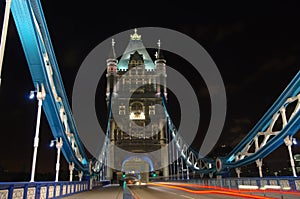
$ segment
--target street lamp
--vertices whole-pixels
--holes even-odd
[[[56,170],[55,182],[58,182],[59,173],[60,165],[60,155],[61,149],[63,145],[63,143],[62,138],[58,138],[55,140],[51,140],[50,145],[50,147],[53,147],[55,142],[56,142],[57,154]]]
[[[292,138],[292,141],[293,145],[297,145],[298,143],[296,138]]]
[[[35,95],[36,91],[30,91],[29,98],[31,100],[35,98]]]
[[[38,100],[38,107],[37,118],[35,134],[33,146],[34,150],[33,155],[32,167],[31,174],[31,178],[30,182],[34,182],[35,172],[36,162],[37,154],[37,150],[39,143],[39,135],[40,123],[41,115],[42,101],[45,99],[46,95],[46,93],[43,84],[41,84],[41,89],[37,83],[36,87],[36,91],[31,91],[30,94],[31,99],[33,99],[36,95],[36,97]]]

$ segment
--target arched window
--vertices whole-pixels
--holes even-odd
[[[144,108],[143,103],[139,102],[135,102],[131,104],[130,109],[131,110],[130,117],[131,120],[143,120],[145,119]]]

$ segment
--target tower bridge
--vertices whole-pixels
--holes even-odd
[[[139,34],[136,28],[130,36],[128,44],[120,59],[116,56],[115,47],[118,41],[111,40],[111,51],[106,62],[107,69],[106,74],[107,81],[106,98],[109,113],[106,136],[104,142],[100,144],[101,150],[97,157],[89,159],[86,153],[71,111],[47,27],[40,0],[7,0],[1,45],[1,53],[3,57],[8,19],[7,14],[11,11],[22,45],[35,89],[34,93],[38,100],[38,108],[36,128],[33,148],[34,152],[30,182],[20,183],[0,183],[0,197],[7,198],[52,198],[70,195],[74,193],[92,189],[93,184],[103,187],[109,183],[118,183],[123,177],[124,173],[138,173],[140,182],[148,183],[148,187],[155,187],[166,194],[163,190],[173,190],[178,197],[194,197],[190,194],[222,194],[241,197],[251,197],[245,193],[251,189],[257,191],[252,198],[265,198],[259,195],[261,190],[272,189],[279,189],[280,192],[273,191],[272,194],[282,194],[282,191],[293,190],[292,195],[289,191],[284,193],[299,197],[300,183],[296,170],[291,148],[293,141],[293,136],[299,131],[300,123],[300,73],[298,73],[271,107],[247,135],[227,156],[214,159],[207,157],[203,157],[186,143],[183,135],[179,133],[172,121],[172,117],[167,110],[167,73],[166,66],[167,60],[163,55],[160,41],[158,41],[156,57],[153,62],[142,42],[143,35]],[[54,182],[35,182],[35,168],[39,139],[39,127],[42,108],[47,118],[57,149],[56,177]],[[293,176],[292,178],[263,178],[262,167],[263,159],[281,145],[286,145],[288,149]],[[256,162],[260,179],[240,179],[241,166]],[[70,177],[69,182],[59,182],[60,158],[61,151],[69,165]],[[236,170],[238,179],[223,179],[219,176],[231,169]],[[150,174],[158,174],[154,181],[163,181],[163,183],[149,183]],[[139,191],[133,188],[130,195],[145,193],[150,189]],[[108,194],[120,193],[118,188],[110,188],[103,190],[112,190]],[[73,182],[74,170],[78,173],[79,182]],[[121,192],[126,195],[129,191],[125,185]],[[230,190],[215,190],[221,187],[234,188]],[[247,186],[246,192],[240,190]],[[211,179],[217,175],[219,179]],[[210,179],[201,179],[205,176]],[[178,181],[191,183],[178,183]]]
[[[111,147],[109,151],[108,161],[112,162],[111,166],[116,168],[122,164],[121,171],[126,170],[130,170],[129,164],[133,167],[133,171],[139,167],[143,168],[142,173],[148,173],[142,176],[148,176],[150,169],[150,165],[144,166],[145,162],[142,157],[146,157],[153,164],[155,168],[161,167],[159,164],[168,162],[168,154],[165,146],[167,140],[166,121],[163,114],[159,115],[159,111],[155,109],[157,104],[162,105],[162,99],[160,95],[160,89],[167,95],[166,88],[166,60],[164,59],[160,49],[158,49],[155,62],[153,62],[142,42],[142,36],[137,33],[137,29],[135,29],[134,34],[130,35],[130,39],[126,49],[120,60],[118,61],[114,49],[115,41],[112,39],[112,48],[110,56],[107,60],[107,92],[106,90],[107,101],[111,99],[116,110],[110,120],[110,134]],[[121,156],[114,154],[116,147],[136,154],[135,158],[131,159],[129,155]],[[111,172],[118,173],[118,180],[121,175],[120,170],[109,168],[105,177],[109,179],[113,178]],[[168,165],[164,165],[161,169],[164,177],[169,176]],[[160,157],[149,157],[153,151],[159,151]],[[125,160],[127,160],[126,164],[122,165]],[[151,160],[155,158],[155,161]]]

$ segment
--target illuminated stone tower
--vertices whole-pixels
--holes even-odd
[[[107,169],[106,178],[111,179],[120,178],[120,171],[128,173],[138,173],[142,175],[142,181],[148,181],[149,171],[157,172],[164,177],[168,176],[168,166],[160,166],[167,165],[168,157],[166,146],[166,122],[162,108],[162,104],[161,91],[167,98],[166,77],[166,61],[163,56],[160,47],[161,43],[158,40],[158,48],[155,56],[156,58],[154,62],[152,60],[143,44],[141,35],[138,35],[136,28],[134,32],[130,37],[128,45],[125,51],[119,61],[117,60],[114,47],[115,43],[113,39],[112,44],[112,49],[107,64],[107,101],[109,101],[109,93],[113,93],[113,105],[117,110],[114,114],[113,118],[110,122],[111,141],[111,145],[109,153],[108,160],[112,169]],[[136,155],[120,157],[116,155],[114,147],[134,153]],[[159,151],[155,157],[148,154],[154,151]],[[160,168],[155,171],[155,168]]]

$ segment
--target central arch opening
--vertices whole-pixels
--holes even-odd
[[[149,181],[149,173],[153,171],[153,163],[151,159],[147,156],[130,156],[125,159],[122,164],[122,177],[124,181],[131,183],[137,183],[135,182],[141,183],[145,183]]]

